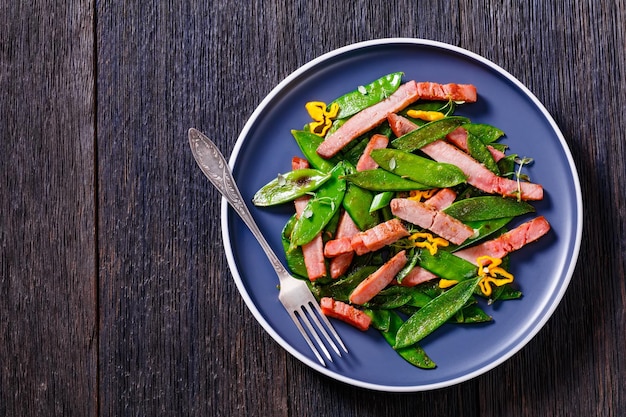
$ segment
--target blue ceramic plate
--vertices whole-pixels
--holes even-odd
[[[438,367],[431,371],[413,367],[396,354],[375,329],[363,332],[335,320],[335,326],[351,352],[325,368],[318,363],[278,300],[277,278],[258,244],[246,227],[224,201],[222,205],[222,230],[229,265],[241,295],[257,320],[281,346],[308,366],[330,377],[356,386],[383,391],[421,391],[452,385],[477,376],[497,366],[522,348],[542,327],[554,311],[566,290],[577,260],[582,230],[582,201],[576,169],[565,141],[554,121],[534,95],[516,79],[495,64],[473,53],[447,44],[417,39],[385,39],[354,44],[323,55],[300,68],[284,80],[262,101],[245,126],[234,148],[230,162],[244,199],[250,201],[255,192],[279,173],[289,171],[292,155],[302,155],[290,133],[291,129],[300,129],[310,120],[304,106],[307,101],[319,100],[326,102],[388,73],[400,71],[405,73],[404,80],[469,83],[478,87],[478,103],[459,106],[456,112],[476,122],[489,123],[503,130],[507,135],[501,142],[510,146],[510,153],[534,158],[535,163],[524,170],[533,181],[544,185],[545,199],[535,204],[538,214],[544,215],[552,226],[551,231],[539,241],[511,254],[511,271],[524,295],[522,299],[484,307],[495,321],[484,325],[445,325],[421,343]],[[279,235],[292,211],[292,207],[257,208],[249,204],[253,215],[270,244],[278,254],[283,254]]]

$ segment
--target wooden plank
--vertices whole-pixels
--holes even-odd
[[[0,132],[0,193],[0,389],[0,416],[60,415],[95,415],[97,411],[97,360],[96,255],[94,213],[94,88],[93,65],[93,15],[90,2],[73,2],[67,5],[53,1],[4,3],[0,12]]]
[[[626,17],[623,1],[600,7],[593,1],[574,2],[544,2],[513,7],[496,4],[484,7],[467,2],[468,12],[461,24],[469,30],[463,33],[462,42],[501,65],[528,86],[553,116],[563,132],[578,167],[585,206],[583,243],[579,263],[563,301],[545,327],[528,346],[499,368],[479,379],[480,389],[481,416],[574,415],[618,416],[626,413],[626,386],[623,382],[626,369],[622,353],[626,348],[624,263],[626,219],[623,197],[626,193],[626,182],[623,111],[624,103],[615,97],[625,97],[626,54],[624,24]]]

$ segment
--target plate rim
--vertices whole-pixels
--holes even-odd
[[[261,101],[247,120],[238,137],[228,161],[233,170],[246,137],[254,124],[265,109],[285,87],[312,68],[328,60],[346,53],[383,45],[399,44],[425,46],[455,53],[476,61],[503,76],[523,92],[533,103],[541,113],[557,137],[571,170],[576,200],[576,223],[575,240],[571,254],[571,260],[564,275],[559,291],[552,294],[553,300],[541,318],[524,337],[517,342],[514,347],[489,363],[473,371],[458,377],[439,382],[416,385],[389,385],[366,382],[337,373],[312,360],[298,351],[279,335],[265,319],[246,290],[243,280],[239,272],[232,248],[228,225],[230,219],[228,202],[222,196],[221,207],[221,227],[224,249],[231,274],[239,292],[250,312],[267,333],[284,349],[304,364],[329,377],[347,384],[376,391],[393,392],[414,392],[434,390],[459,384],[479,376],[495,368],[517,353],[529,343],[545,325],[552,316],[559,305],[570,283],[578,261],[582,238],[583,224],[583,204],[578,171],[575,164],[569,147],[560,129],[551,115],[535,95],[520,81],[506,70],[488,59],[469,50],[444,42],[420,38],[393,37],[362,41],[346,45],[325,53],[297,68],[273,88]]]

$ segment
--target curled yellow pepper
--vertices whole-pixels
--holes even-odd
[[[448,241],[440,237],[433,237],[432,234],[424,232],[418,232],[411,235],[408,239],[415,241],[414,246],[428,249],[431,255],[435,255],[438,251],[438,247],[444,247],[449,245]],[[425,240],[418,241],[418,239],[423,239]]]
[[[414,190],[410,191],[409,196],[408,198],[412,200],[420,202],[423,198],[425,200],[431,197],[436,193],[438,189],[434,188],[433,189],[425,190]]]
[[[488,256],[482,256],[477,258],[476,263],[478,266],[478,275],[484,278],[479,281],[479,286],[482,292],[486,296],[490,296],[492,293],[492,285],[499,286],[512,282],[514,278],[512,274],[509,273],[499,266],[502,262],[501,259]]]
[[[445,114],[441,112],[435,111],[413,110],[408,110],[406,114],[410,117],[427,121],[433,121],[443,119],[445,116]]]
[[[336,103],[332,103],[329,110],[324,102],[313,101],[306,103],[305,107],[310,116],[314,121],[308,124],[310,132],[322,137],[325,136],[328,130],[332,125],[332,120],[337,116],[339,109],[339,105]]]

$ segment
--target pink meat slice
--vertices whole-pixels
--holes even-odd
[[[417,86],[419,93],[421,99],[428,100],[447,100],[462,101],[472,103],[477,101],[477,92],[476,87],[470,84],[455,84],[457,83],[442,84],[431,82],[418,82]]]
[[[455,255],[460,257],[470,262],[475,263],[477,258],[483,256],[489,256],[500,259],[512,252],[521,248],[527,244],[538,239],[547,233],[550,229],[550,225],[543,215],[530,220],[494,239],[484,242],[480,244],[457,251]]]
[[[461,244],[475,233],[473,229],[454,218],[423,203],[405,198],[396,198],[390,201],[390,206],[392,213],[399,218],[431,231],[451,242],[455,244]]]
[[[302,246],[302,250],[306,269],[310,280],[314,281],[327,275],[324,255],[324,248],[322,236],[320,232],[313,240]],[[304,210],[310,198],[309,196],[303,196],[294,200],[294,204],[296,212],[296,216],[300,216]],[[307,160],[299,157],[294,157],[292,160],[292,169],[301,169],[308,168],[309,164]]]
[[[360,231],[348,213],[344,211],[341,216],[337,229],[336,238],[340,239],[345,238],[350,239],[350,251],[347,253],[339,255],[331,259],[329,267],[331,278],[335,279],[345,274],[352,262],[354,255],[351,245],[351,238],[355,235],[360,232]]]
[[[377,149],[382,149],[388,147],[389,139],[385,136],[380,134],[376,134],[371,137],[358,162],[357,161],[356,170],[358,171],[362,171],[374,169],[378,167],[378,165],[371,156],[372,150]]]
[[[360,232],[353,237],[351,242],[354,250],[359,256],[369,252],[378,250],[389,244],[393,243],[402,238],[409,236],[409,233],[400,220],[395,218],[379,224],[365,231]]]
[[[451,205],[455,200],[457,196],[456,192],[449,188],[443,188],[434,195],[425,201],[424,202],[425,205],[432,208],[436,210],[443,210]]]
[[[317,148],[317,153],[324,158],[329,158],[337,154],[340,150],[357,137],[367,132],[381,124],[387,117],[387,115],[401,110],[419,98],[416,81],[409,81],[402,85],[390,96],[386,99],[357,113],[349,119],[333,133],[326,138]]]
[[[399,252],[382,266],[360,283],[352,292],[349,297],[350,303],[361,305],[369,301],[392,282],[394,278],[407,262],[406,252],[404,250]]]
[[[402,286],[411,287],[429,281],[433,279],[438,278],[435,274],[419,266],[415,266],[402,280],[400,284]]]
[[[421,148],[422,151],[436,161],[448,163],[455,165],[462,170],[467,177],[467,182],[477,188],[486,192],[494,194],[499,194],[508,197],[517,197],[519,192],[521,200],[541,200],[543,197],[543,187],[538,184],[527,182],[519,182],[498,176],[464,152],[452,145],[441,140],[437,140]]]

